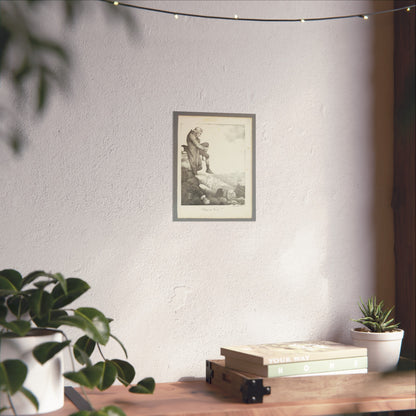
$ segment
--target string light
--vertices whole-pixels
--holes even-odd
[[[302,22],[336,20],[345,19],[360,18],[365,20],[369,20],[369,17],[381,14],[392,13],[404,10],[408,12],[412,9],[416,7],[416,4],[409,6],[363,14],[356,14],[337,16],[306,18],[289,19],[273,18],[269,19],[263,18],[242,18],[235,14],[234,17],[219,16],[196,14],[182,12],[178,12],[160,9],[151,8],[112,0],[99,0],[107,3],[151,12],[174,15],[175,19],[180,16],[218,20],[232,20],[256,22]]]

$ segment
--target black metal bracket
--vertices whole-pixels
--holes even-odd
[[[77,408],[77,409],[81,411],[86,410],[88,411],[93,410],[89,403],[72,387],[70,386],[65,386],[64,389],[65,395]]]
[[[241,386],[240,390],[242,394],[242,398],[244,403],[263,403],[263,395],[271,395],[271,386],[263,387],[263,379],[251,379],[245,381]]]
[[[210,384],[212,384],[212,379],[214,376],[214,370],[212,369],[212,365],[210,361],[208,360],[206,360],[206,382]]]

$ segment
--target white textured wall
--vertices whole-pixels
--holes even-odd
[[[205,358],[217,358],[222,345],[324,338],[349,342],[350,318],[357,315],[357,300],[381,291],[392,303],[393,273],[393,228],[390,204],[392,185],[392,15],[381,15],[368,21],[359,19],[309,23],[248,23],[200,20],[132,11],[140,31],[131,36],[123,25],[108,20],[102,10],[110,5],[88,2],[86,13],[72,30],[59,31],[73,51],[74,66],[71,91],[54,96],[45,117],[25,125],[31,137],[22,157],[16,159],[2,142],[0,158],[0,265],[27,272],[41,268],[87,279],[93,288],[80,304],[97,307],[116,320],[112,324],[115,334],[124,341],[140,376],[154,376],[158,382],[203,376]],[[256,113],[257,121],[257,220],[253,222],[172,222],[172,111]],[[293,18],[358,13],[392,7],[391,1],[246,1],[236,2],[204,1],[136,1],[146,6],[209,14]],[[110,359],[121,353],[112,343],[107,349]]]

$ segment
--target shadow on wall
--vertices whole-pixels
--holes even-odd
[[[393,123],[394,90],[393,79],[393,46],[394,42],[393,19],[393,14],[386,16],[378,16],[374,24],[373,47],[373,69],[372,76],[373,98],[373,134],[372,139],[374,168],[373,179],[373,193],[372,224],[374,232],[374,264],[375,294],[388,305],[394,305],[395,299],[394,258],[394,239],[393,212],[390,205],[393,191],[393,144],[394,140]],[[376,5],[376,11],[381,7]]]

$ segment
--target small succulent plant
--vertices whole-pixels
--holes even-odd
[[[374,295],[373,297],[369,298],[365,304],[360,298],[359,307],[361,311],[363,316],[358,319],[353,319],[353,321],[360,323],[366,327],[372,332],[376,332],[378,333],[392,331],[398,329],[400,323],[395,323],[393,318],[388,319],[390,315],[394,308],[393,306],[388,310],[383,309],[384,304],[383,300],[377,303],[377,299]]]

